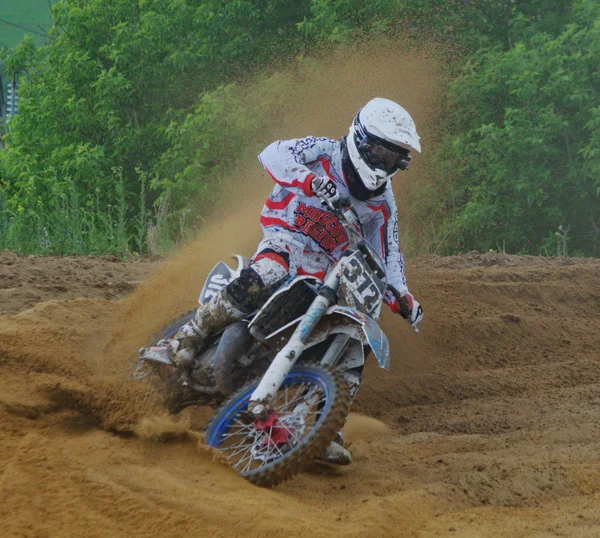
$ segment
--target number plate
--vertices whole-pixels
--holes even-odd
[[[351,307],[376,319],[379,317],[383,300],[383,295],[385,288],[383,282],[376,277],[363,259],[361,255],[357,252],[348,257],[343,260],[341,268],[339,296],[341,305]]]
[[[233,277],[231,269],[223,262],[218,262],[209,275],[205,283],[199,298],[199,303],[204,304],[210,300],[214,296],[225,286],[231,281]]]

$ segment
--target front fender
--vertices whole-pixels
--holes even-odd
[[[386,335],[375,321],[368,316],[350,307],[336,305],[328,308],[325,315],[338,314],[350,318],[359,324],[380,366],[388,371],[390,368],[390,349],[389,342]]]
[[[379,366],[387,370],[390,370],[390,353],[389,342],[385,334],[374,320],[368,316],[350,307],[336,305],[328,308],[306,343],[306,349],[312,347],[325,340],[330,334],[345,333],[369,345],[378,361]],[[290,331],[303,317],[299,317],[260,340],[275,346],[282,346],[287,340],[286,331]],[[341,316],[350,320],[340,324],[335,315]]]

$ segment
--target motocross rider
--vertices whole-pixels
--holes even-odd
[[[404,259],[399,249],[397,211],[391,184],[392,177],[399,170],[407,170],[411,158],[410,151],[421,152],[420,141],[413,119],[405,109],[395,102],[381,98],[373,98],[357,113],[346,137],[341,140],[311,137],[273,142],[259,156],[259,161],[276,184],[262,209],[260,220],[264,235],[250,265],[208,302],[197,309],[194,319],[180,330],[169,344],[169,351],[174,363],[181,367],[189,366],[209,336],[258,309],[290,275],[311,275],[323,279],[331,262],[338,260],[348,244],[346,232],[337,219],[323,204],[321,199],[326,198],[333,203],[341,196],[349,198],[360,223],[362,234],[379,253],[384,261],[388,285],[384,300],[393,312],[399,314],[415,328],[423,318],[423,310],[408,289],[404,273]],[[320,458],[334,463],[347,464],[352,460],[339,435]],[[353,393],[358,389],[359,378]]]

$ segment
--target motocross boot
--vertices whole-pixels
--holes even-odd
[[[352,461],[352,456],[350,451],[343,446],[343,440],[341,432],[338,432],[335,439],[328,446],[318,459],[325,462],[337,465],[349,465]]]
[[[318,459],[322,461],[338,465],[349,465],[352,460],[352,453],[344,446],[342,434],[340,430],[335,438],[325,450]],[[352,402],[353,401],[359,389],[362,377],[362,372],[363,366],[343,371],[343,375],[348,383],[350,389],[349,394]]]
[[[244,318],[247,314],[236,307],[228,297],[226,289],[224,287],[209,301],[198,308],[193,319],[178,331],[168,345],[170,356],[175,365],[182,368],[190,366],[195,356],[205,347],[207,339],[213,334],[224,328],[231,323]]]

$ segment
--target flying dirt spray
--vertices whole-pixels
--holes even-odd
[[[183,248],[169,259],[159,271],[126,300],[106,351],[111,360],[120,360],[129,357],[169,320],[195,307],[204,278],[218,260],[226,260],[235,252],[251,257],[261,236],[259,217],[262,206],[272,186],[272,180],[266,176],[255,155],[272,140],[302,137],[310,135],[340,138],[346,135],[352,119],[360,107],[375,96],[386,97],[402,104],[414,118],[423,141],[424,157],[416,156],[411,170],[397,175],[393,182],[400,210],[401,240],[410,224],[402,216],[403,200],[410,191],[409,185],[419,179],[431,150],[440,89],[443,81],[438,60],[433,53],[406,49],[401,43],[382,43],[363,46],[359,51],[336,50],[321,60],[304,60],[283,76],[286,83],[285,91],[278,90],[277,98],[271,101],[263,96],[251,104],[256,112],[269,118],[268,128],[261,133],[261,140],[252,151],[232,151],[231,159],[239,159],[225,183],[222,200],[213,211],[197,240]],[[281,85],[282,76],[276,79]]]

